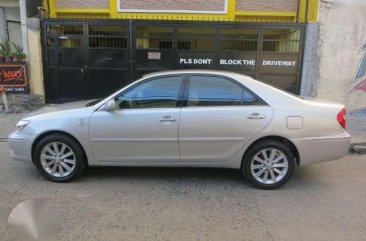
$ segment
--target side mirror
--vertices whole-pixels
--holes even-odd
[[[116,104],[114,99],[110,99],[112,100],[109,100],[103,105],[101,109],[107,111],[114,111],[116,107]]]

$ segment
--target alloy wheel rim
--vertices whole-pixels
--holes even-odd
[[[260,151],[255,155],[251,161],[251,165],[250,166],[253,177],[259,182],[263,184],[273,184],[277,183],[283,179],[286,175],[288,171],[288,167],[289,165],[288,160],[284,153],[280,150],[275,148],[268,148]]]
[[[40,158],[43,169],[49,174],[54,177],[65,177],[71,174],[75,168],[76,164],[76,158],[75,154],[71,148],[67,145],[63,143],[59,142],[50,142],[42,149]]]

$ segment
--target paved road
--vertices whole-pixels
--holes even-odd
[[[37,198],[45,198],[50,199],[60,215],[60,220],[63,225],[60,235],[60,240],[219,240],[227,240],[335,240],[364,240],[366,233],[366,193],[365,156],[353,155],[336,161],[297,169],[294,179],[280,190],[264,191],[254,189],[245,182],[238,171],[232,170],[203,169],[111,168],[99,168],[91,169],[77,182],[66,184],[51,183],[43,179],[32,165],[10,160],[6,143],[0,143],[0,240],[7,240],[6,229],[6,220],[13,207],[22,201]]]
[[[130,240],[216,240],[220,241],[259,240],[291,241],[296,240],[329,240],[338,241],[365,240],[366,232],[366,160],[365,155],[350,155],[336,161],[314,165],[297,169],[293,178],[288,184],[279,190],[265,191],[254,189],[242,178],[239,171],[233,170],[207,169],[141,168],[90,168],[85,175],[76,182],[65,184],[50,183],[41,177],[32,164],[17,162],[10,159],[7,144],[0,142],[0,240],[8,241],[7,216],[18,203],[28,199],[45,198],[54,206],[62,225],[58,240]]]

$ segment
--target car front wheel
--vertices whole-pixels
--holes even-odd
[[[289,147],[284,143],[276,141],[264,141],[258,143],[250,149],[243,159],[242,172],[251,184],[260,189],[275,189],[280,187],[286,183],[291,177],[294,171],[295,164],[295,159]]]
[[[44,138],[36,145],[34,155],[34,162],[41,174],[49,180],[56,182],[67,182],[72,180],[76,178],[81,175],[85,168],[85,160],[82,148],[79,143],[72,138],[68,136],[61,134],[52,134]]]

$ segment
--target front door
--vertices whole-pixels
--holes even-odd
[[[192,75],[189,82],[187,101],[187,106],[182,108],[180,122],[179,133],[179,143],[182,163],[191,163],[224,162],[230,160],[249,139],[260,131],[270,122],[273,113],[271,108],[262,101],[249,90],[232,80],[217,76],[201,75]]]
[[[110,112],[101,110],[94,112],[90,119],[89,136],[91,145],[96,159],[101,162],[112,164],[117,164],[118,162],[135,164],[154,163],[160,164],[169,163],[179,163],[178,129],[180,114],[180,108],[176,107],[177,102],[183,80],[182,76],[165,76],[146,80],[137,84],[120,95],[115,98],[116,102],[116,110]]]

